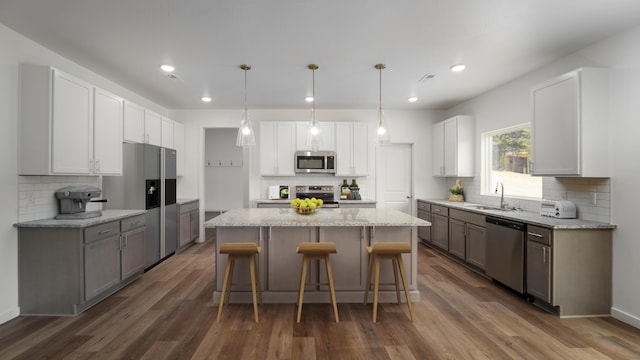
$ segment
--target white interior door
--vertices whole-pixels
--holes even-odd
[[[413,144],[391,144],[378,147],[377,160],[377,196],[379,207],[392,208],[406,213],[412,216],[412,202],[413,192],[412,175],[413,171],[412,166]]]

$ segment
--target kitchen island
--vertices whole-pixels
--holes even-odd
[[[331,257],[337,302],[362,302],[364,294],[368,257],[365,247],[377,242],[409,242],[413,251],[402,256],[408,278],[411,300],[419,302],[420,296],[417,285],[417,226],[431,226],[428,222],[392,209],[373,208],[347,209],[319,209],[315,214],[303,215],[295,213],[292,209],[262,208],[233,209],[206,222],[205,228],[216,228],[216,274],[224,274],[227,256],[219,253],[220,244],[227,242],[253,242],[262,247],[258,265],[263,301],[267,303],[296,303],[302,256],[296,253],[296,247],[303,242],[335,242],[338,253]],[[314,287],[305,289],[305,302],[329,302],[328,286]],[[251,302],[251,291],[249,286],[233,286],[231,297],[232,302]],[[241,262],[236,264],[234,271],[234,283],[249,283],[248,265]],[[324,265],[312,264],[308,275],[312,282],[326,282]],[[380,302],[397,302],[394,286],[380,286]],[[393,282],[392,264],[384,262],[381,266],[381,283]],[[213,300],[218,303],[222,286],[222,276],[217,276]]]

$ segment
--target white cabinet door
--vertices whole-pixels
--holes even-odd
[[[126,101],[124,108],[124,133],[123,135],[124,141],[135,143],[145,143],[145,120],[144,115],[145,109],[133,103]]]
[[[353,142],[352,163],[352,167],[354,170],[354,175],[367,175],[369,170],[368,164],[369,160],[368,152],[369,140],[369,131],[368,124],[364,123],[353,123]]]
[[[92,169],[92,143],[93,89],[92,85],[57,70],[53,70],[52,129],[52,172],[56,174],[89,174]]]
[[[322,138],[322,143],[314,150],[329,151],[335,151],[335,143],[334,139],[335,129],[334,123],[330,122],[320,122],[319,127],[320,132],[319,134]],[[313,151],[312,146],[308,146],[306,142],[309,125],[309,122],[296,122],[296,150],[303,151]]]
[[[433,125],[432,130],[432,171],[434,176],[444,176],[444,122],[440,122]]]
[[[176,162],[176,176],[184,176],[185,149],[184,128],[184,124],[178,122],[174,122],[174,147],[176,151],[177,155]]]
[[[534,87],[531,91],[532,117],[532,175],[544,176],[553,175],[563,176],[609,177],[608,145],[606,139],[608,135],[608,73],[607,69],[583,68],[566,74]]]
[[[162,117],[162,123],[161,132],[161,146],[167,148],[175,149],[174,144],[174,121],[170,119]]]
[[[260,122],[260,165],[261,175],[266,176],[291,176],[295,175],[294,166],[295,140],[295,122]]]
[[[123,107],[124,103],[123,99],[96,87],[94,95],[94,129],[93,133],[94,141],[94,173],[106,175],[122,175],[122,137]]]
[[[556,81],[532,90],[533,119],[534,138],[536,142],[532,146],[534,165],[534,171],[535,175],[550,174],[579,175],[580,171],[579,162],[579,144],[578,133],[579,129],[578,102],[578,74],[574,74],[561,78]]]
[[[439,123],[433,125],[433,176],[474,176],[474,163],[475,159],[474,150],[475,143],[474,138],[474,119],[470,116],[455,116]]]
[[[162,119],[160,115],[152,112],[148,110],[145,110],[145,141],[146,143],[158,146],[162,146]]]
[[[368,161],[369,131],[367,123],[347,122],[335,124],[336,156],[336,176],[366,176],[368,173]]]

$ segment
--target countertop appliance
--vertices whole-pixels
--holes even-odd
[[[335,174],[336,170],[336,156],[335,152],[329,151],[296,151],[294,158],[295,173],[318,173]]]
[[[110,198],[108,209],[146,209],[146,241],[145,266],[147,271],[162,260],[174,253],[177,246],[177,215],[176,192],[176,151],[148,144],[137,144],[123,143],[123,176],[103,177],[103,193]]]
[[[55,196],[58,201],[59,214],[54,218],[59,219],[87,219],[101,216],[102,212],[100,210],[90,211],[86,212],[86,204],[89,202],[106,202],[106,200],[91,200],[94,198],[100,197],[102,192],[101,189],[90,186],[70,186],[59,189],[55,192]]]
[[[334,185],[295,185],[296,193],[296,197],[304,199],[305,198],[314,198],[323,200],[323,207],[328,208],[337,208],[339,207],[338,203],[335,199],[334,194]]]
[[[272,200],[289,199],[289,186],[287,185],[272,185],[268,187],[268,199]]]
[[[486,217],[486,265],[485,267],[486,275],[520,293],[524,295],[525,289],[524,263],[525,255],[525,236],[526,224],[504,219],[490,217]]]
[[[574,203],[570,201],[566,200],[550,200],[542,199],[540,206],[540,215],[543,216],[558,218],[576,218],[576,207]]]

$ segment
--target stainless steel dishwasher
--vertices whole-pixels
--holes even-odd
[[[490,217],[486,217],[486,262],[485,271],[488,276],[522,294],[525,292],[524,262],[525,256],[525,236],[526,224],[504,219]]]

